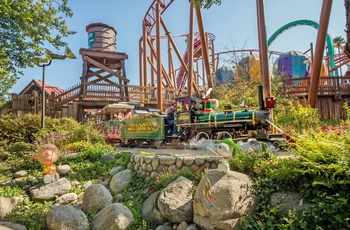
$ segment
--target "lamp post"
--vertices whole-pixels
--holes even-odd
[[[41,121],[42,129],[46,128],[45,127],[45,105],[46,107],[45,98],[45,67],[50,65],[52,61],[51,59],[47,64],[38,65],[43,68],[42,75],[42,102],[41,104],[42,108],[42,112],[41,116],[42,114]]]
[[[47,49],[46,50],[46,57],[50,59],[48,63],[40,65],[39,66],[43,68],[42,75],[42,108],[41,124],[43,130],[45,127],[45,109],[46,105],[45,96],[45,67],[50,65],[52,61],[52,59],[58,59],[63,60],[67,58],[72,59],[76,59],[75,55],[73,54],[71,50],[67,47],[64,55],[60,55],[52,53],[52,52]]]

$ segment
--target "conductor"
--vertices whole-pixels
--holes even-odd
[[[175,104],[171,104],[167,112],[167,114],[166,121],[169,126],[170,126],[171,130],[171,134],[175,134],[176,132],[176,126],[174,122],[174,114],[176,110],[175,109]]]

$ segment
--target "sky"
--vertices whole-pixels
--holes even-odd
[[[46,67],[45,76],[45,82],[63,89],[67,89],[80,82],[83,61],[79,53],[80,48],[88,48],[88,35],[86,31],[86,26],[92,23],[103,23],[112,26],[117,32],[116,42],[117,46],[117,52],[122,52],[128,55],[126,62],[126,75],[132,85],[139,85],[139,40],[142,34],[142,23],[148,9],[154,0],[71,0],[69,6],[74,13],[74,17],[66,19],[69,28],[77,32],[76,34],[64,39],[78,59],[53,60],[50,66]],[[221,5],[214,5],[209,9],[202,9],[202,16],[205,31],[215,35],[215,52],[225,51],[228,49],[258,49],[257,21],[256,12],[256,0],[223,0]],[[266,31],[268,38],[277,30],[286,24],[296,20],[306,19],[319,22],[323,0],[264,0]],[[281,33],[268,49],[281,52],[296,51],[304,52],[310,49],[310,43],[316,44],[317,30],[309,26],[298,26]],[[187,34],[189,30],[189,0],[175,0],[162,16],[172,35]],[[327,32],[333,37],[342,36],[345,40],[345,9],[343,0],[334,0]],[[18,93],[34,79],[42,80],[42,67],[26,68],[23,75],[9,92]],[[185,53],[185,37],[174,39],[181,53]],[[58,54],[64,54],[64,49],[58,50],[48,46],[51,51]],[[195,22],[195,32],[198,27]],[[156,34],[155,30],[151,32]]]

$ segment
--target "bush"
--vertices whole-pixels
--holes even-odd
[[[304,107],[299,103],[295,106],[291,105],[280,110],[276,113],[275,120],[278,125],[283,127],[286,131],[301,134],[305,133],[305,131],[310,130],[319,130],[321,126],[321,120],[317,109],[309,107]]]

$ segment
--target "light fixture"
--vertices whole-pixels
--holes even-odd
[[[46,128],[45,127],[45,105],[46,107],[45,98],[45,67],[50,65],[53,59],[63,60],[67,58],[72,59],[76,59],[76,57],[71,50],[67,47],[66,47],[64,55],[55,54],[49,50],[47,49],[45,49],[45,54],[47,58],[49,61],[48,63],[40,65],[39,66],[43,68],[42,77],[42,115],[41,119],[42,129]]]

